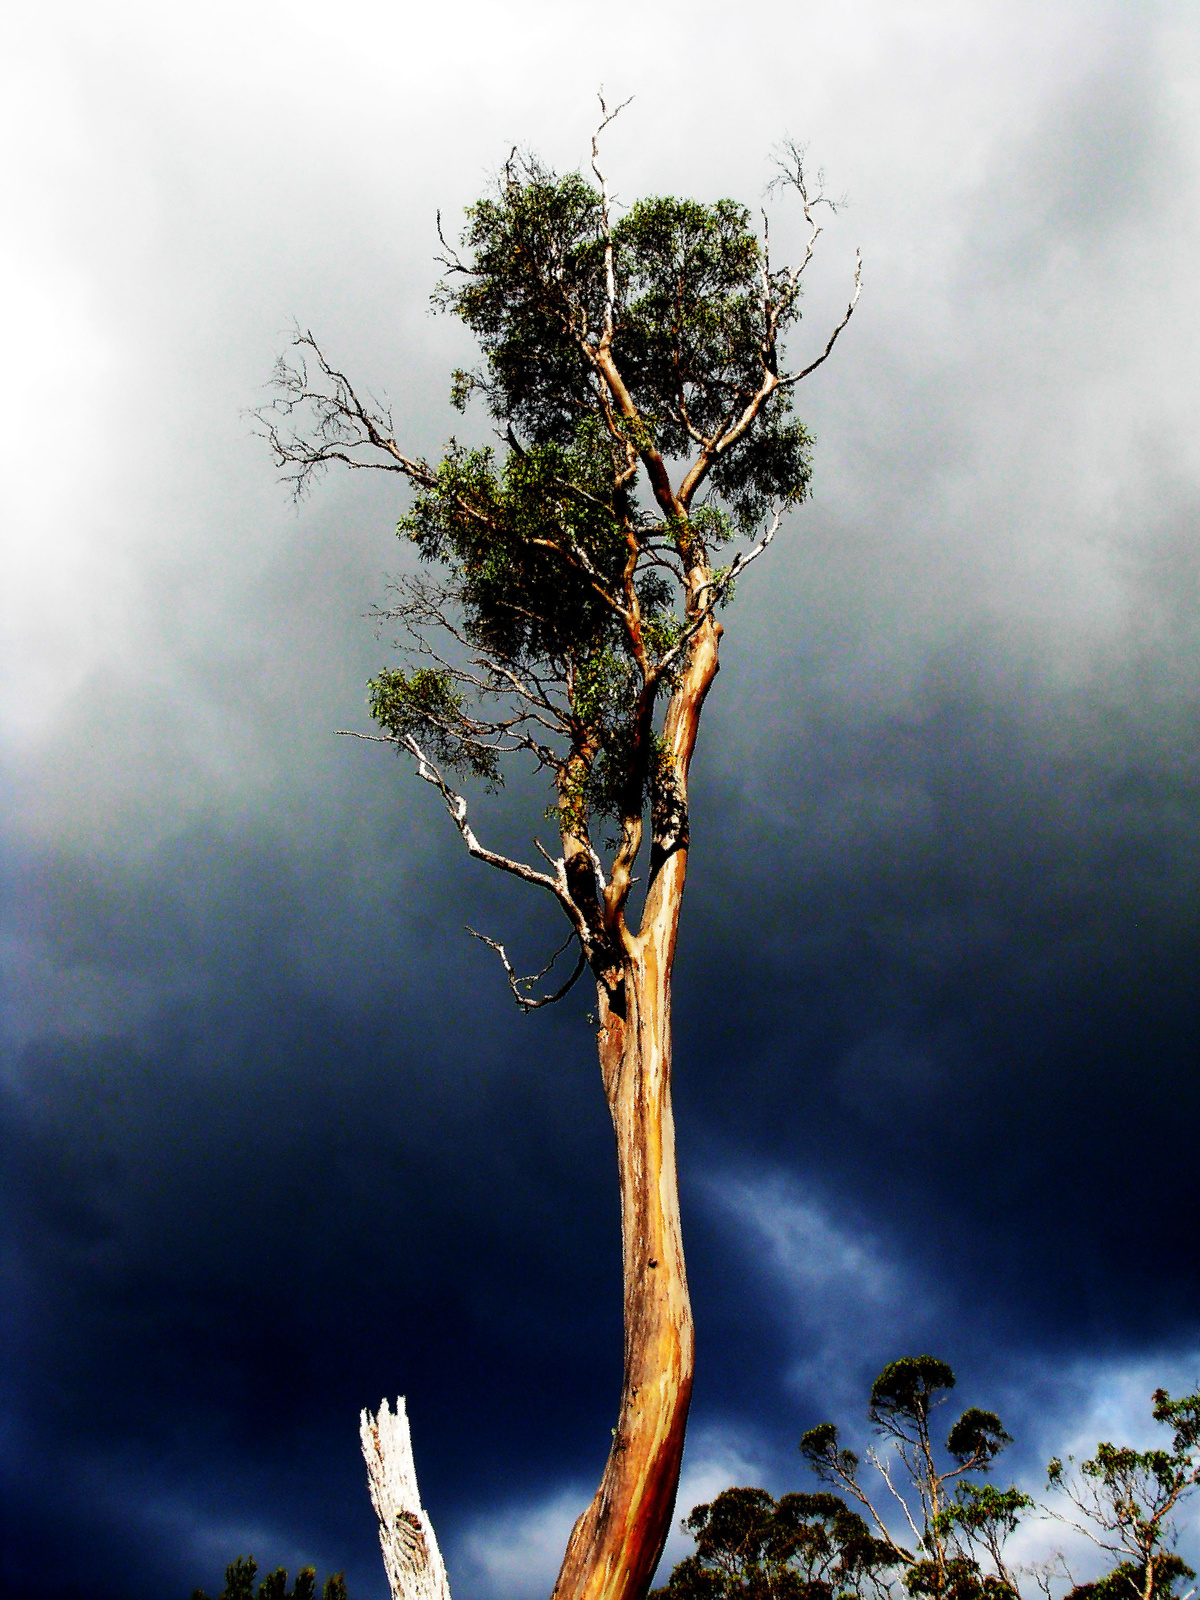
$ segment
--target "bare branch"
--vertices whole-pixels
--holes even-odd
[[[441,211],[439,207],[436,213],[436,227],[439,240],[445,253],[434,258],[448,273],[456,273],[469,275],[470,269],[461,259],[457,251],[449,244],[444,235]]]
[[[602,343],[606,349],[611,343],[614,333],[614,318],[616,294],[613,244],[610,217],[610,197],[606,178],[599,165],[599,139],[602,132],[631,101],[632,96],[609,113],[601,87],[598,97],[603,119],[592,137],[592,169],[600,185],[601,195],[601,218],[603,235],[605,242],[605,311]]]
[[[817,191],[815,195],[809,195],[809,183],[804,164],[808,148],[789,136],[785,137],[772,155],[772,162],[777,170],[765,187],[765,192],[770,195],[783,188],[793,188],[799,193],[806,219],[811,221],[813,213],[818,206],[825,205],[833,215],[848,204],[846,197],[835,200],[824,193],[825,174],[823,168],[819,168],[816,175]]]
[[[804,167],[805,148],[788,138],[774,158],[778,172],[765,188],[768,194],[784,186],[797,191],[810,232],[801,261],[791,269],[771,270],[769,219],[763,211],[763,246],[760,267],[760,306],[763,323],[761,355],[764,379],[756,392],[737,401],[741,408],[735,419],[736,405],[710,439],[704,441],[685,418],[688,433],[703,447],[698,458],[687,474],[678,498],[686,507],[716,461],[743,438],[770,397],[779,389],[798,383],[826,360],[853,311],[861,291],[861,255],[857,257],[853,296],[846,314],[834,330],[822,355],[796,374],[781,377],[778,370],[777,341],[781,330],[789,320],[800,293],[800,278],[812,260],[821,229],[816,217],[817,208],[824,205],[835,214],[843,203],[824,194],[824,173],[817,173],[817,192],[812,194]]]
[[[848,323],[855,309],[861,293],[862,281],[862,260],[860,251],[856,251],[856,265],[853,292],[844,316],[834,329],[822,354],[799,372],[780,378],[780,387],[789,387],[801,381],[822,364],[829,356],[840,334]]]
[[[368,469],[400,472],[419,487],[432,488],[437,480],[426,463],[405,458],[396,443],[390,410],[373,401],[369,406],[354,389],[347,376],[328,361],[311,332],[295,328],[292,345],[302,352],[293,366],[282,356],[277,361],[272,385],[277,392],[274,400],[251,412],[297,498],[305,493],[314,478],[335,461],[353,469]],[[305,350],[312,354],[322,376],[315,382],[310,380]],[[298,412],[311,418],[310,432],[304,433],[292,425]]]
[[[439,770],[427,757],[410,733],[402,742],[416,761],[418,776],[438,790],[471,855],[500,870],[548,890],[561,903],[582,938],[582,920],[567,891],[564,874],[554,878],[527,865],[482,846],[469,823],[467,800],[449,786]]]
[[[888,1490],[900,1505],[918,1546],[922,1540],[922,1535],[916,1525],[906,1501],[894,1485],[888,1467],[872,1446],[867,1449],[868,1458],[880,1473]]]
[[[827,1466],[833,1478],[826,1477],[824,1481],[836,1481],[864,1507],[882,1538],[905,1564],[911,1561],[911,1556],[898,1545],[869,1497],[858,1482],[854,1472],[845,1470],[838,1460],[832,1460]],[[820,1471],[817,1476],[824,1476]]]
[[[533,996],[521,990],[536,984],[550,972],[559,957],[578,936],[574,929],[540,972],[526,977],[518,977],[510,962],[503,944],[467,926],[466,931],[497,953],[504,967],[516,1003],[524,1013],[553,1004],[564,998],[584,971],[587,961],[586,952],[581,948],[576,965],[571,975],[559,989],[550,995]]]

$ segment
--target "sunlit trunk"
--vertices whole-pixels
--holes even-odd
[[[640,933],[626,937],[622,981],[612,992],[599,984],[601,1074],[616,1136],[621,1202],[624,1284],[625,1356],[620,1412],[605,1472],[592,1503],[575,1524],[552,1600],[642,1600],[650,1586],[672,1523],[694,1372],[694,1337],[681,1234],[671,1091],[671,980],[688,853],[687,780],[702,707],[716,674],[720,628],[710,621],[698,636],[667,710],[663,739],[671,755],[673,778],[658,803],[650,859],[650,880]]]
[[[638,1600],[650,1585],[671,1525],[693,1378],[694,1339],[681,1236],[671,1095],[670,980],[671,953],[649,930],[626,965],[623,992],[612,1008],[601,989],[600,1065],[616,1136],[622,1215],[625,1336],[624,1380],[618,1420],[604,1476],[594,1500],[574,1528],[554,1594],[556,1600]]]

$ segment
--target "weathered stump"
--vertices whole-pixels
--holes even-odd
[[[359,1414],[362,1448],[367,1467],[371,1500],[378,1517],[383,1558],[393,1600],[451,1600],[448,1579],[430,1520],[420,1501],[404,1398],[399,1396],[394,1414],[384,1399],[377,1414],[364,1410]]]

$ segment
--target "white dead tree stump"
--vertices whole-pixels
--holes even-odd
[[[430,1520],[420,1501],[404,1398],[399,1396],[394,1414],[385,1398],[376,1416],[364,1409],[359,1415],[362,1448],[367,1467],[371,1500],[378,1517],[382,1554],[393,1600],[451,1600],[448,1579]]]

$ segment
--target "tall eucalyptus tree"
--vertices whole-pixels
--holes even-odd
[[[397,531],[415,544],[431,575],[401,581],[393,615],[412,641],[408,662],[382,670],[370,685],[370,707],[382,737],[412,756],[417,774],[437,792],[472,856],[541,892],[562,916],[575,967],[556,989],[516,974],[503,943],[486,936],[523,1011],[558,1001],[586,971],[595,986],[599,1070],[616,1134],[623,1234],[625,1347],[623,1391],[610,1456],[596,1496],[573,1530],[555,1591],[556,1600],[638,1600],[646,1593],[671,1523],[692,1384],[694,1339],[681,1240],[670,1090],[672,973],[690,845],[688,782],[704,705],[719,667],[720,609],[809,488],[811,441],[793,406],[796,386],[827,358],[859,299],[859,270],[845,315],[809,360],[789,366],[784,347],[800,320],[802,281],[831,201],[807,179],[800,147],[784,145],[772,189],[795,197],[808,228],[798,264],[778,266],[742,204],[648,197],[616,217],[593,139],[591,174],[556,175],[532,156],[512,154],[491,191],[469,209],[458,248],[445,244],[436,302],[474,332],[483,355],[479,370],[453,374],[454,403],[481,400],[497,425],[498,447],[471,449],[452,442],[439,462],[406,455],[387,412],[365,398],[305,331],[276,369],[276,400],[261,413],[277,459],[299,492],[328,465],[397,472],[415,492]],[[498,784],[508,758],[529,759],[549,780],[558,841],[536,864],[497,853],[478,839],[456,774]],[[639,860],[644,860],[644,900],[630,899]]]

